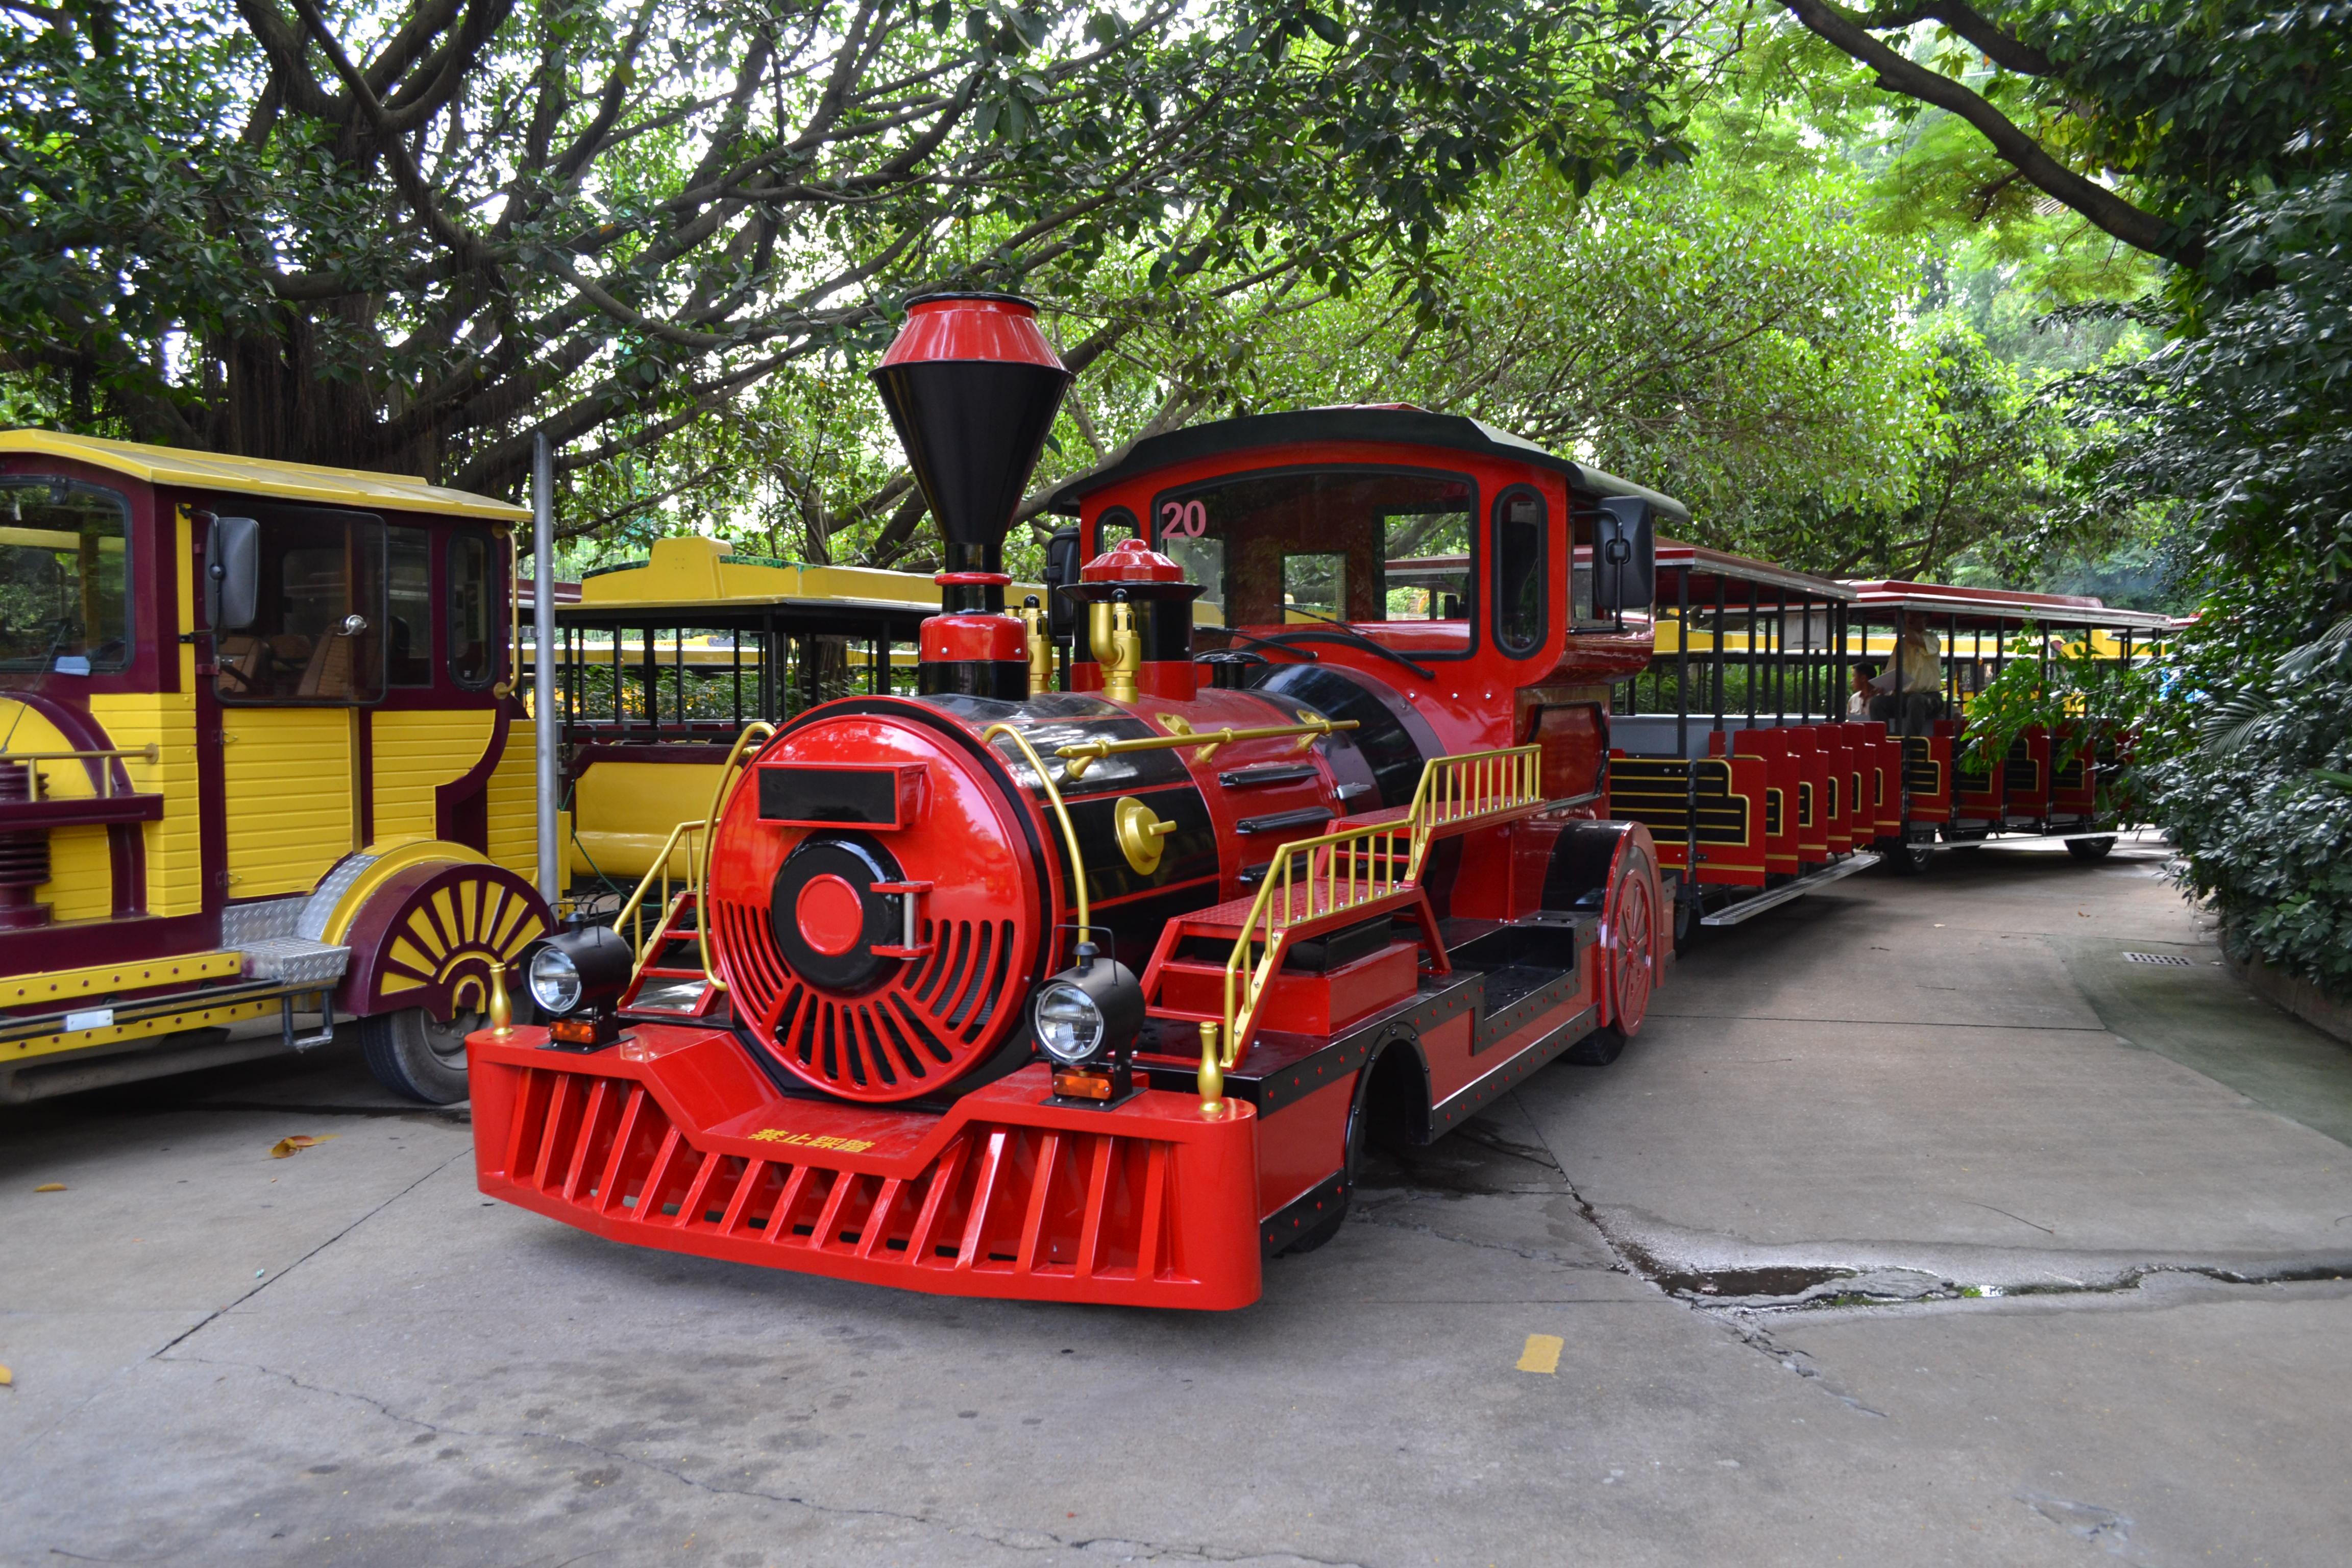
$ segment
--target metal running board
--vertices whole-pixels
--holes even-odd
[[[1701,922],[1703,926],[1718,927],[1738,924],[1767,910],[1800,898],[1824,885],[1878,865],[1880,858],[1875,852],[1859,850],[1842,862],[1807,874],[1793,881],[1704,917]]]
[[[1969,847],[2039,848],[2053,847],[2076,840],[2108,838],[2121,843],[2131,835],[2112,830],[2060,834],[1994,834],[1982,837],[1947,842],[1938,845],[1939,849]]]

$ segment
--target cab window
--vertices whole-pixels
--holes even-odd
[[[218,633],[216,692],[224,701],[341,704],[369,703],[381,698],[385,687],[386,531],[380,518],[321,510],[287,508],[260,510],[256,616],[250,626]]]
[[[432,534],[425,529],[394,526],[387,529],[389,565],[388,577],[387,667],[389,685],[400,688],[429,687],[432,683]]]
[[[1522,485],[1506,491],[1496,502],[1494,531],[1494,575],[1495,634],[1497,646],[1506,653],[1526,657],[1539,650],[1544,640],[1546,532],[1548,519],[1541,494]]]
[[[84,675],[124,669],[131,653],[128,620],[128,506],[117,492],[63,479],[0,477],[0,670]]]
[[[1399,468],[1318,468],[1241,475],[1160,494],[1153,501],[1150,527],[1154,544],[1204,586],[1197,619],[1235,626],[1274,626],[1338,620],[1359,623],[1466,619],[1471,600],[1471,525],[1476,496],[1475,484],[1460,475]]]
[[[494,613],[498,580],[490,542],[481,534],[468,532],[456,535],[449,542],[448,572],[448,654],[452,676],[460,686],[478,687],[488,684],[498,673],[498,622]]]

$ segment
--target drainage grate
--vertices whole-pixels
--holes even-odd
[[[2173,966],[2193,966],[2192,961],[2187,957],[2167,954],[2158,954],[2136,952],[2126,952],[2122,955],[2125,961],[2140,963]]]

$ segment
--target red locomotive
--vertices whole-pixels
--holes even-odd
[[[1652,526],[1685,518],[1676,503],[1465,419],[1391,405],[1226,419],[1155,437],[1055,493],[1055,603],[1005,611],[1003,539],[1068,379],[1021,300],[964,294],[920,300],[875,377],[946,539],[945,612],[923,626],[919,695],[845,699],[804,712],[765,741],[716,814],[700,893],[678,905],[643,966],[614,933],[588,927],[551,940],[531,962],[531,991],[551,1026],[473,1037],[470,1068],[482,1191],[611,1237],[702,1255],[948,1293],[1220,1309],[1255,1300],[1265,1256],[1318,1244],[1338,1227],[1369,1135],[1429,1142],[1553,1058],[1605,1064],[1637,1029],[1672,949],[1670,910],[1647,827],[1605,817],[1611,688],[1651,661]]]

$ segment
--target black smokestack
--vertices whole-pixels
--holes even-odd
[[[923,495],[939,524],[946,548],[941,582],[950,609],[1002,610],[1003,542],[1072,377],[1037,328],[1034,303],[1007,294],[958,293],[923,296],[909,302],[908,319],[873,376]]]

